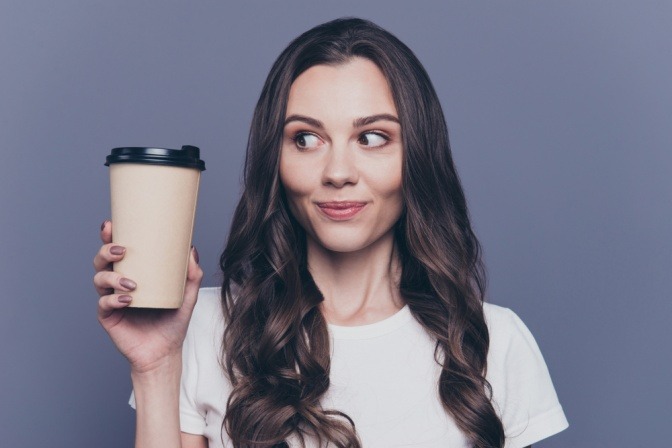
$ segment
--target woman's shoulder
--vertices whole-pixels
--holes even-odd
[[[508,308],[486,303],[483,308],[490,339],[488,358],[487,378],[492,387],[493,401],[500,415],[509,439],[507,446],[527,446],[567,428],[568,424],[560,404],[542,353],[533,335],[517,314]]]
[[[518,315],[512,309],[489,303],[484,303],[483,310],[489,333],[490,344],[489,353],[489,362],[497,363],[506,359],[507,363],[511,363],[514,359],[528,363],[539,364],[545,364],[538,345],[530,330]]]
[[[198,298],[192,314],[189,326],[188,334],[199,336],[206,334],[212,334],[223,328],[224,320],[221,297],[221,287],[204,287],[199,289]]]
[[[199,315],[206,315],[217,310],[221,310],[221,287],[203,287],[199,289],[197,302],[194,309],[194,316]]]
[[[491,338],[494,336],[498,338],[516,336],[531,336],[530,331],[519,316],[514,311],[509,308],[489,303],[483,303],[484,316]]]
[[[518,318],[515,312],[509,308],[491,303],[488,302],[484,302],[483,305],[484,314],[488,325],[495,324],[508,323],[510,324],[512,319]]]

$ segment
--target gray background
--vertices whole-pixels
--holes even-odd
[[[200,145],[208,167],[203,178],[195,235],[209,286],[218,284],[217,262],[239,191],[240,169],[252,110],[271,62],[294,36],[320,22],[350,14],[374,20],[407,43],[427,67],[445,108],[455,155],[490,272],[489,300],[513,308],[529,326],[542,349],[570,423],[569,430],[542,443],[542,447],[608,447],[663,446],[669,444],[671,351],[669,345],[672,197],[670,134],[672,122],[672,4],[668,1],[349,2],[253,1],[235,4],[221,1],[3,1],[0,7],[0,278],[2,286],[0,317],[0,445],[10,447],[131,446],[134,415],[126,403],[130,389],[127,366],[96,321],[91,260],[98,247],[98,226],[110,214],[105,156],[112,147],[127,145]]]

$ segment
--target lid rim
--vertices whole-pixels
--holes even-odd
[[[205,162],[200,159],[200,148],[190,145],[186,145],[179,149],[175,149],[152,147],[123,147],[113,148],[110,154],[106,158],[105,166],[121,163],[135,163],[164,165],[198,169],[202,171],[205,171]]]

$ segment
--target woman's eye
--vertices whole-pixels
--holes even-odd
[[[384,146],[390,139],[378,133],[372,132],[367,132],[369,133],[362,134],[359,139],[359,143],[369,147],[377,147]]]
[[[293,139],[297,147],[303,149],[308,149],[316,147],[320,145],[320,139],[316,135],[308,133],[302,132],[304,133],[299,133],[294,136]]]

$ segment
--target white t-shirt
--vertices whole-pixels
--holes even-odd
[[[328,325],[331,338],[332,355],[329,388],[322,400],[323,408],[341,410],[352,418],[364,448],[416,447],[421,448],[468,448],[467,441],[441,404],[437,385],[441,369],[434,359],[434,341],[405,306],[394,315],[373,324],[354,327]],[[568,424],[551,381],[545,362],[533,337],[521,320],[509,309],[485,303],[484,312],[490,335],[487,376],[493,391],[493,403],[502,421],[506,436],[506,448],[522,448],[564,430]],[[207,436],[210,448],[233,447],[227,435],[220,433],[230,387],[219,362],[224,321],[221,309],[219,288],[202,288],[184,343],[180,406],[181,431]],[[300,446],[295,439],[287,441],[292,447]]]

